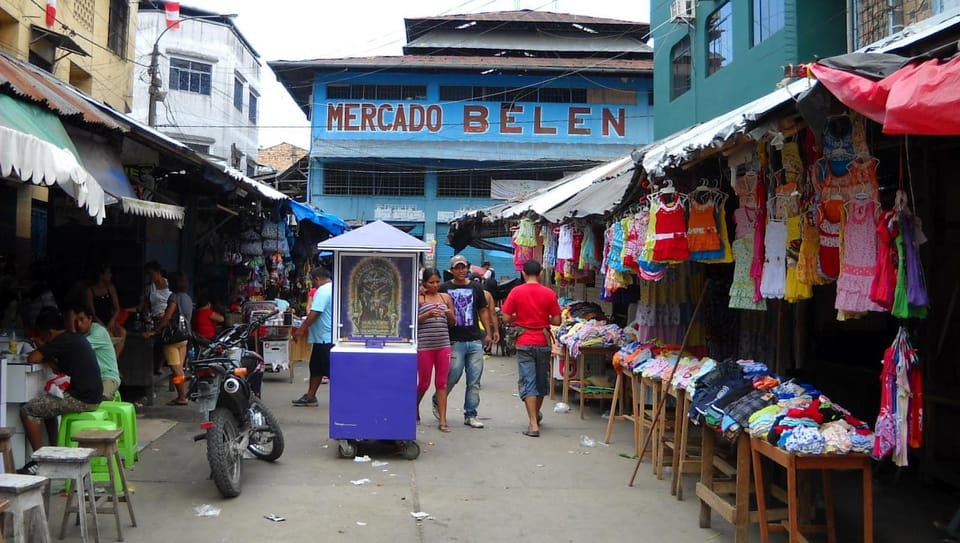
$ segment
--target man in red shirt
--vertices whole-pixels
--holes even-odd
[[[539,425],[542,418],[541,409],[544,397],[549,391],[549,369],[552,340],[549,326],[561,324],[560,310],[556,294],[550,289],[540,284],[541,264],[535,260],[529,260],[524,263],[523,270],[524,283],[512,289],[501,307],[503,323],[512,323],[523,330],[516,340],[519,380],[519,396],[525,404],[529,420],[528,429],[522,433],[530,437],[539,437]]]

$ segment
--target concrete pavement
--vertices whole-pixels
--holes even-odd
[[[384,450],[371,452],[373,459],[387,464],[379,467],[336,457],[336,442],[328,439],[327,387],[321,387],[319,408],[292,407],[289,401],[301,395],[306,385],[301,379],[289,385],[284,374],[267,376],[264,397],[281,421],[286,441],[285,453],[276,464],[245,460],[242,496],[229,500],[221,499],[208,474],[204,442],[193,442],[200,418],[194,407],[145,407],[141,434],[160,434],[143,448],[140,462],[130,472],[139,527],[132,528],[124,515],[124,535],[127,542],[208,541],[292,541],[306,536],[313,540],[434,542],[447,541],[611,541],[625,537],[668,542],[732,541],[731,527],[715,516],[713,530],[697,528],[698,502],[693,496],[693,479],[687,479],[687,499],[681,503],[669,495],[668,482],[653,478],[648,461],[644,463],[635,487],[626,486],[635,460],[620,456],[633,454],[631,425],[618,421],[611,446],[600,444],[607,421],[600,415],[608,406],[590,405],[583,421],[575,408],[567,414],[553,413],[554,401],[545,401],[542,438],[522,436],[527,422],[516,392],[515,358],[493,357],[486,361],[479,413],[487,428],[474,430],[462,425],[463,386],[458,384],[451,397],[450,434],[438,432],[426,399],[417,436],[423,452],[416,461],[407,461]],[[113,518],[102,517],[99,524],[104,542],[114,538]],[[194,509],[205,504],[220,509],[218,517],[198,517]],[[50,518],[59,519],[63,499],[55,500]],[[581,434],[598,441],[594,448],[580,446]],[[270,513],[287,518],[279,524],[263,518]],[[418,522],[410,514],[425,511],[431,518]],[[70,528],[66,540],[79,541],[78,529]],[[168,394],[162,393],[156,404],[162,405]],[[370,478],[368,485],[350,483]]]

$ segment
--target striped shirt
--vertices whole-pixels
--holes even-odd
[[[447,307],[445,303],[425,303],[420,304],[418,311],[418,315],[422,315],[433,312],[435,308],[442,308],[443,314],[439,316],[431,316],[419,322],[417,338],[418,344],[418,350],[434,350],[446,347],[450,345],[449,332],[446,313]]]

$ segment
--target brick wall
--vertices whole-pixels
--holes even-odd
[[[307,150],[288,143],[283,143],[258,150],[257,162],[275,169],[279,172],[284,171],[294,163],[307,154]]]
[[[903,27],[927,18],[933,15],[931,4],[928,0],[897,0],[892,3],[896,6],[892,11],[890,5],[890,0],[860,0],[858,8],[859,27],[857,48],[870,44],[891,34],[891,12],[894,26],[893,31],[899,31]]]

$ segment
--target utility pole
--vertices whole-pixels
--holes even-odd
[[[150,82],[148,92],[149,96],[148,115],[148,126],[155,127],[156,125],[157,102],[162,101],[163,99],[161,87],[162,82],[159,76],[159,36],[153,45],[149,69]]]

